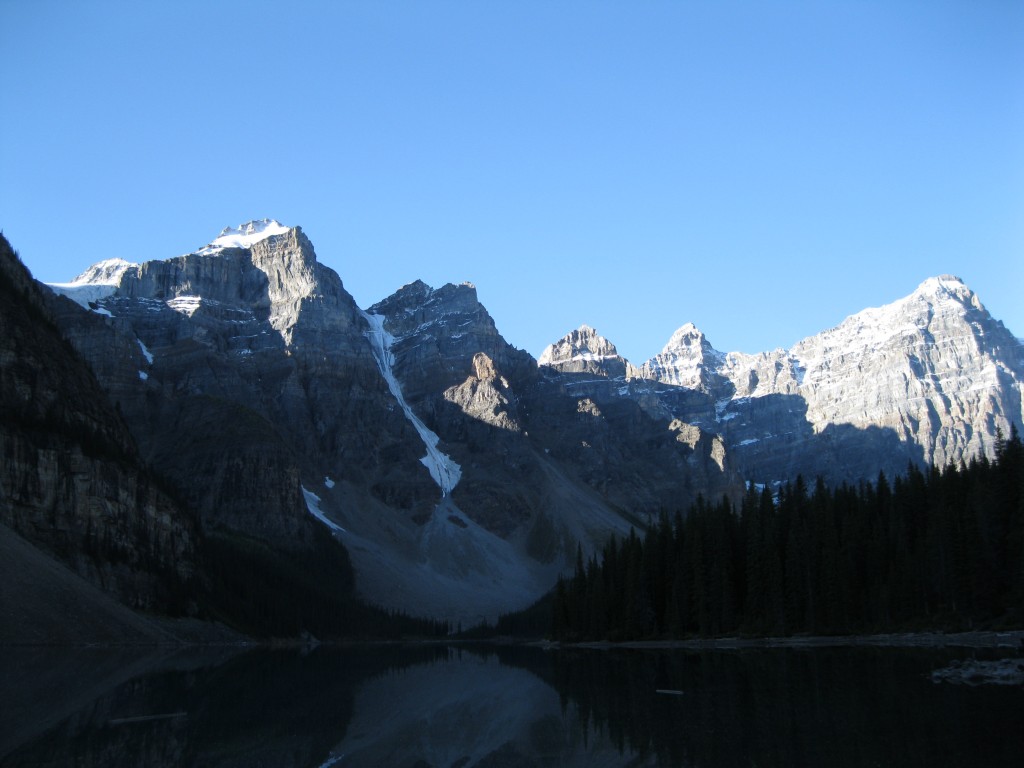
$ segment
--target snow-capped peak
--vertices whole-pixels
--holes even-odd
[[[927,279],[919,285],[910,298],[923,298],[930,301],[951,299],[962,304],[967,303],[979,309],[983,309],[980,301],[971,289],[958,277],[949,274],[932,277]]]
[[[202,255],[209,255],[217,252],[225,248],[249,248],[257,242],[270,237],[288,232],[291,228],[273,219],[262,219],[247,222],[237,227],[228,227],[223,230],[218,237],[206,246],[195,253]]]
[[[69,298],[88,310],[96,303],[114,294],[124,273],[130,269],[136,269],[138,265],[119,258],[113,258],[96,263],[80,274],[69,283],[47,283],[54,292]],[[110,313],[102,308],[94,310],[104,314]]]
[[[119,258],[113,258],[96,263],[77,276],[69,283],[60,285],[80,286],[85,285],[117,285],[125,271],[138,265]]]
[[[868,308],[848,317],[836,327],[805,340],[801,344],[815,338],[848,339],[852,344],[854,339],[870,348],[876,348],[887,339],[929,324],[934,313],[940,308],[955,315],[963,313],[968,306],[978,310],[985,310],[975,293],[959,278],[951,275],[940,275],[924,280],[913,293],[892,303],[877,307]]]

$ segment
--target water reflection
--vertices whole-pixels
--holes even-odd
[[[108,650],[53,651],[6,649],[0,664],[4,712],[0,722],[0,765],[153,766],[457,766],[710,766],[1019,765],[1024,749],[1024,688],[935,685],[927,673],[971,652],[894,649],[838,649],[711,652],[596,650],[545,651],[533,648],[452,649],[441,646],[375,646],[371,647],[268,651],[143,654]]]

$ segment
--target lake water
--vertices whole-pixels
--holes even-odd
[[[935,685],[928,674],[955,659],[1000,656],[997,651],[843,648],[692,652],[673,650],[543,650],[534,648],[374,646],[318,649],[142,653],[138,651],[5,649],[0,665],[0,766],[376,766],[456,768],[522,766],[1024,766],[1024,687]]]

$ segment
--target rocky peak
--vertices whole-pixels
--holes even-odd
[[[565,373],[590,373],[611,378],[630,378],[637,375],[637,369],[619,354],[614,344],[600,334],[593,328],[584,324],[545,349],[538,360],[538,365],[546,367]]]
[[[398,338],[417,333],[430,332],[432,325],[436,331],[443,327],[458,333],[455,328],[468,328],[472,325],[494,326],[493,321],[478,299],[475,286],[471,283],[447,284],[438,289],[433,288],[419,279],[400,288],[396,293],[372,306],[368,312],[385,316],[388,331]]]
[[[725,356],[713,348],[704,335],[693,323],[687,323],[674,332],[661,352],[653,358],[645,363],[642,369],[643,377],[696,390],[707,391],[720,384],[722,378],[717,371],[725,361]]]
[[[401,288],[393,295],[375,304],[368,310],[369,314],[383,316],[384,329],[393,337],[394,370],[410,402],[417,404],[428,392],[441,393],[451,387],[463,384],[467,377],[476,376],[474,358],[481,352],[512,382],[536,375],[533,360],[524,352],[514,349],[501,337],[491,316],[478,299],[476,288],[472,283],[448,284],[435,289],[418,280]]]

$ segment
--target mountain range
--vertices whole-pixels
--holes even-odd
[[[788,349],[751,354],[718,352],[696,326],[682,325],[657,356],[637,366],[621,356],[612,343],[584,324],[548,347],[538,360],[507,343],[468,282],[433,288],[417,280],[368,308],[359,308],[336,273],[319,262],[303,230],[263,219],[230,229],[194,253],[136,264],[114,258],[95,265],[69,283],[41,287],[8,251],[2,270],[11,293],[4,329],[4,464],[0,471],[6,525],[83,576],[139,608],[158,603],[206,566],[192,553],[195,540],[213,536],[303,560],[331,534],[351,561],[357,594],[367,602],[415,615],[470,622],[522,607],[546,591],[575,558],[664,514],[684,510],[699,497],[737,499],[749,487],[781,483],[800,475],[850,483],[903,472],[908,463],[944,465],[991,455],[999,435],[1022,429],[1024,348],[959,279],[948,275],[926,279],[913,294],[884,307],[866,310]],[[84,428],[103,438],[102,462],[66,458],[82,451]],[[120,565],[104,569],[105,556],[84,557],[86,543],[109,540]],[[144,545],[173,579],[142,578]],[[54,349],[44,353],[33,338],[41,333]],[[105,532],[134,525],[139,530],[117,537]],[[66,371],[46,363],[55,356],[66,362]],[[65,446],[49,433],[71,435]]]

